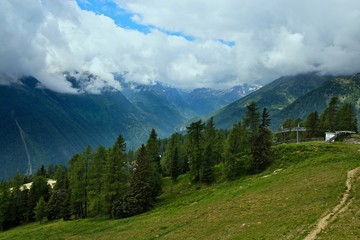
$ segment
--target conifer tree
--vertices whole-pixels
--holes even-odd
[[[69,175],[69,186],[71,193],[71,203],[73,212],[77,218],[84,218],[87,216],[86,207],[88,199],[87,198],[87,164],[86,162],[87,158],[85,158],[83,154],[77,154],[70,160]]]
[[[103,210],[103,199],[102,195],[104,191],[104,186],[103,177],[106,163],[107,159],[107,154],[106,150],[103,146],[99,146],[92,159],[92,162],[89,163],[89,183],[88,187],[89,203],[89,212],[92,216],[101,215]]]
[[[103,200],[102,203],[103,207],[103,211],[111,217],[113,205],[117,200],[122,198],[124,193],[126,190],[126,156],[125,152],[126,150],[126,144],[124,138],[120,134],[115,143],[109,151],[104,171],[103,178],[103,192],[102,196]]]
[[[337,118],[339,101],[338,97],[332,97],[330,101],[328,106],[321,115],[320,117],[320,121],[321,129],[325,131],[335,131],[337,128]]]
[[[39,176],[34,177],[33,182],[29,191],[29,194],[27,206],[27,217],[28,221],[33,221],[35,216],[34,215],[34,209],[37,203],[41,197],[43,197],[45,202],[49,200],[50,196],[50,187],[47,183],[47,179],[43,176],[39,175]]]
[[[234,180],[238,176],[246,173],[249,167],[249,162],[250,148],[251,146],[249,141],[249,137],[245,126],[240,123],[236,123],[233,127],[228,136],[225,143],[224,150],[225,168],[225,172],[226,178],[230,180]]]
[[[200,174],[203,158],[202,159],[203,155],[202,156],[203,150],[203,131],[205,127],[204,123],[200,120],[199,121],[191,123],[187,128],[189,143],[188,148],[190,160],[190,169],[192,177],[192,181],[196,182],[200,180]]]
[[[337,122],[336,130],[343,131],[352,131],[357,132],[357,120],[354,108],[352,104],[350,103],[346,103],[342,105],[338,111],[336,118],[336,124]]]
[[[11,199],[9,185],[5,183],[7,182],[1,181],[3,182],[0,182],[0,224],[0,230],[2,231],[7,229],[11,227],[9,220],[9,211],[11,204]]]
[[[129,188],[125,194],[122,200],[118,201],[115,205],[113,209],[113,216],[117,218],[123,217],[127,217],[142,213],[150,209],[153,204],[153,198],[151,185],[152,177],[153,177],[152,173],[149,159],[147,155],[146,148],[143,144],[139,151],[136,163],[136,167],[132,176]]]
[[[57,165],[54,169],[54,179],[57,181],[53,189],[53,192],[48,202],[47,207],[47,215],[48,219],[51,218],[51,211],[53,211],[56,219],[61,218],[64,220],[69,220],[71,217],[71,206],[70,199],[69,182],[67,169],[61,165]],[[55,209],[50,209],[53,207]]]
[[[251,136],[255,136],[258,130],[260,119],[260,115],[258,112],[257,107],[255,102],[251,102],[248,106],[247,104],[247,110],[244,119],[244,124],[245,126],[248,130]]]
[[[35,207],[34,210],[35,218],[37,222],[38,220],[41,224],[41,222],[44,218],[46,215],[46,203],[43,197],[41,197],[37,202]]]
[[[307,117],[305,121],[306,133],[306,137],[311,138],[319,136],[320,132],[319,133],[320,121],[317,111],[313,112],[310,112]]]
[[[147,153],[150,163],[151,171],[153,175],[151,182],[151,186],[154,199],[161,193],[161,169],[159,149],[159,145],[156,132],[155,129],[152,129],[146,144],[146,149]]]
[[[270,124],[270,118],[268,113],[266,109],[264,108],[261,119],[261,124],[259,125],[259,129],[256,134],[253,138],[253,144],[251,150],[252,155],[250,171],[253,173],[258,173],[264,170],[269,165],[272,160],[272,148],[271,150],[272,142],[272,136],[271,131],[267,128]]]
[[[11,198],[12,198],[11,205],[11,211],[13,211],[13,217],[14,217],[13,221],[13,225],[18,225],[25,222],[26,218],[28,191],[21,191],[21,186],[23,185],[24,181],[24,176],[17,172],[12,181],[12,185]]]
[[[162,171],[165,177],[166,176],[173,176],[173,170],[174,172],[177,167],[176,172],[180,173],[179,167],[180,168],[179,162],[180,158],[179,153],[180,144],[179,140],[180,136],[178,133],[175,133],[171,135],[166,147],[163,157],[161,159]],[[177,152],[177,160],[176,158],[177,163],[174,163],[175,153],[176,150]]]
[[[175,146],[173,150],[171,161],[171,172],[170,174],[173,181],[174,182],[176,182],[178,177],[180,173],[179,168],[179,153],[178,146]]]

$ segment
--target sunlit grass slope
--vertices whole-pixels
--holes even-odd
[[[13,229],[6,232],[0,233],[0,239],[208,239],[303,239],[313,228],[319,218],[323,216],[338,204],[345,189],[347,171],[360,165],[360,145],[355,145],[339,143],[330,144],[318,143],[289,144],[275,146],[276,160],[269,170],[261,174],[243,178],[236,181],[219,183],[210,186],[200,185],[189,185],[188,176],[183,175],[175,185],[168,179],[164,179],[164,192],[156,206],[152,211],[132,218],[116,220],[98,219],[92,219],[48,222],[43,224],[35,223]],[[340,215],[338,220],[331,224],[326,232],[322,233],[323,239],[354,239],[354,236],[360,236],[360,184],[357,183],[353,200],[348,211]]]

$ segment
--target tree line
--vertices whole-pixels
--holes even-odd
[[[313,138],[324,137],[324,132],[347,131],[352,131],[357,132],[357,119],[354,106],[352,103],[345,103],[341,104],[339,98],[335,96],[331,98],[327,106],[324,111],[320,114],[316,111],[309,113],[304,121],[302,119],[298,118],[294,120],[289,118],[284,121],[281,126],[282,127],[277,130],[281,130],[281,128],[293,128],[298,126],[307,128],[305,133],[304,133],[303,137],[308,138]],[[283,140],[295,139],[297,133],[293,132],[282,133]]]
[[[215,128],[214,120],[210,118],[206,123],[201,120],[192,123],[187,126],[185,134],[175,133],[165,139],[159,139],[155,130],[151,130],[147,142],[135,151],[127,151],[125,139],[120,135],[109,149],[100,146],[95,150],[88,147],[82,152],[74,155],[69,161],[68,167],[61,165],[50,165],[46,170],[43,166],[32,176],[24,176],[17,173],[12,180],[0,182],[0,229],[5,230],[28,222],[59,219],[67,220],[80,218],[95,217],[124,218],[145,212],[153,207],[157,198],[162,192],[162,177],[170,177],[174,183],[181,174],[188,174],[192,183],[210,184],[223,179],[233,180],[245,175],[258,173],[266,169],[271,163],[273,159],[272,145],[273,141],[273,136],[269,128],[271,120],[266,107],[260,112],[255,103],[251,103],[247,107],[243,120],[233,125],[231,130],[220,130]],[[333,98],[323,114],[318,117],[316,112],[310,113],[304,123],[308,130],[307,135],[314,136],[320,128],[339,129],[343,125],[356,127],[352,105],[344,104],[341,108],[337,99]],[[56,185],[52,189],[47,182],[49,178],[56,180]],[[22,185],[32,181],[32,186],[28,189]]]

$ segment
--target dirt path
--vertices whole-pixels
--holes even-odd
[[[360,171],[360,167],[354,169],[349,171],[347,175],[346,186],[346,190],[339,204],[328,214],[324,217],[320,219],[316,226],[314,230],[313,230],[306,236],[304,240],[312,240],[316,239],[317,235],[328,226],[328,224],[332,222],[337,216],[339,213],[343,212],[347,209],[351,202],[349,199],[350,194],[352,187],[356,180],[356,176],[359,171]]]

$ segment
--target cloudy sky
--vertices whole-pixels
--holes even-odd
[[[146,83],[160,81],[176,87],[187,88],[205,87],[224,88],[243,83],[253,83],[264,84],[280,76],[311,71],[334,74],[351,74],[360,71],[360,0],[304,0],[300,1],[282,0],[105,0],[0,0],[0,64],[1,84],[5,84],[18,76],[25,75],[32,75],[39,79],[43,85],[53,90],[63,92],[74,92],[69,83],[64,80],[63,72],[90,72],[100,77],[89,84],[87,91],[96,92],[108,85],[120,89],[118,82],[113,79],[112,72],[127,72],[125,80]]]

